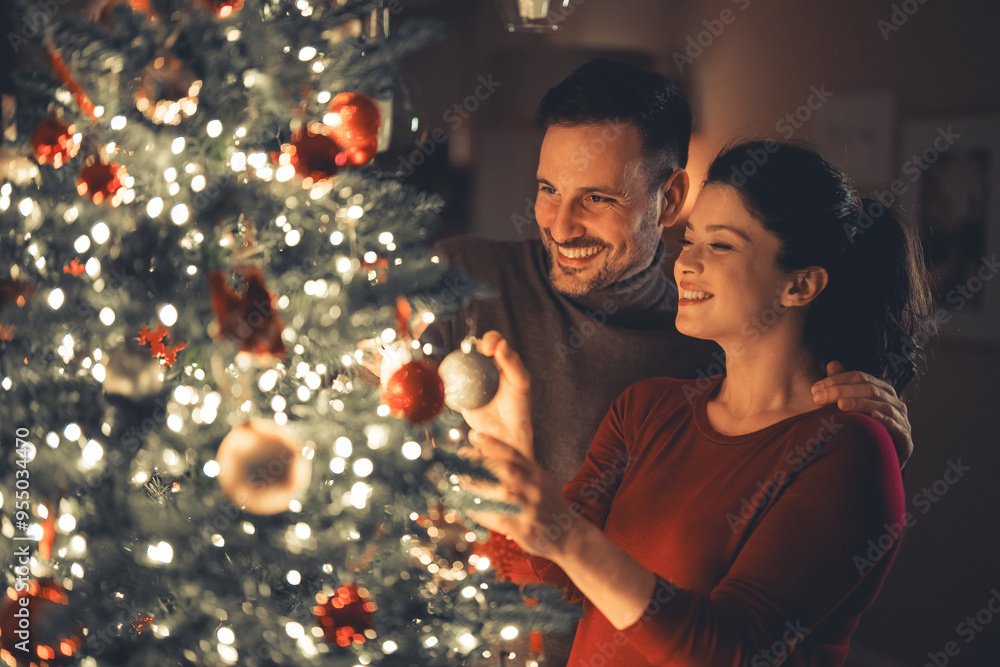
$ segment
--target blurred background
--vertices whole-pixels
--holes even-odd
[[[546,90],[592,56],[611,56],[677,78],[693,106],[694,131],[689,168],[697,182],[714,153],[732,138],[765,136],[811,142],[855,179],[863,192],[894,200],[921,227],[940,294],[940,333],[929,341],[928,369],[907,395],[916,450],[906,469],[907,508],[914,518],[882,593],[857,630],[849,664],[857,667],[1000,666],[1000,613],[1000,589],[1000,533],[994,484],[1000,467],[1000,281],[995,256],[1000,250],[1000,91],[999,4],[991,0],[841,0],[832,3],[777,0],[553,0],[548,12],[558,29],[535,32],[509,31],[502,3],[482,0],[395,0],[386,4],[400,16],[433,16],[445,22],[446,38],[408,61],[406,99],[397,100],[414,112],[416,131],[379,158],[384,165],[446,200],[444,235],[468,233],[501,239],[525,238],[533,233],[534,175],[542,133],[534,127],[533,110]]]

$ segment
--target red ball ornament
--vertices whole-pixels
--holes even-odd
[[[322,593],[317,594],[316,599],[318,603],[313,609],[314,614],[327,642],[346,648],[353,643],[363,644],[366,639],[366,632],[373,629],[373,612],[377,610],[376,605],[370,600],[366,589],[358,589],[353,583],[339,588],[334,596],[329,598]]]
[[[80,135],[76,133],[75,125],[67,125],[60,120],[55,115],[51,115],[34,129],[31,136],[31,142],[35,157],[39,164],[51,164],[57,169],[77,155],[80,147]]]
[[[125,167],[116,163],[104,163],[92,155],[87,160],[79,176],[77,183],[77,191],[82,196],[90,196],[95,204],[100,204],[107,199],[113,207],[122,203],[122,195],[125,190],[125,183],[129,176]]]
[[[333,139],[322,133],[315,132],[308,128],[294,133],[290,145],[283,146],[283,153],[290,156],[290,163],[294,166],[297,173],[303,177],[303,188],[309,188],[314,184],[331,178],[343,167],[347,164],[347,156]]]
[[[271,515],[287,510],[292,499],[307,487],[311,477],[311,465],[287,430],[271,421],[257,419],[237,425],[221,442],[216,457],[219,468],[218,480],[223,493],[244,510],[258,515]]]
[[[324,122],[328,127],[328,133],[344,150],[348,163],[352,166],[359,166],[371,161],[377,150],[378,131],[381,123],[381,114],[374,102],[366,96],[358,93],[339,93],[331,102],[328,113],[324,118]]]
[[[414,360],[405,364],[392,374],[385,387],[382,397],[384,403],[400,418],[407,417],[411,423],[417,424],[429,421],[442,411],[444,404],[444,385],[434,365],[425,360]]]

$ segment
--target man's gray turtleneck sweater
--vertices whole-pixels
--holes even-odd
[[[677,304],[676,287],[663,271],[664,246],[662,242],[651,265],[634,277],[583,296],[569,297],[556,291],[549,280],[548,256],[540,240],[501,242],[469,237],[442,240],[437,249],[451,265],[460,267],[477,280],[493,288],[500,298],[475,302],[454,317],[443,320],[421,338],[449,350],[457,348],[473,323],[475,336],[497,329],[520,355],[531,376],[532,414],[536,459],[561,484],[568,482],[581,465],[597,428],[614,399],[632,383],[654,376],[690,378],[722,372],[721,355],[714,343],[689,338],[678,333],[674,324]]]

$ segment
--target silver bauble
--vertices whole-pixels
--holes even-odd
[[[438,371],[445,386],[445,404],[453,410],[473,409],[481,407],[491,401],[499,388],[499,371],[492,358],[487,357],[474,350],[468,352],[458,349],[447,355],[440,365]]]

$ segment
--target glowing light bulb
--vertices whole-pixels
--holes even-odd
[[[176,323],[178,315],[176,308],[170,304],[165,304],[160,310],[158,314],[162,323],[167,326],[172,326]]]
[[[171,211],[171,219],[174,224],[181,225],[188,221],[189,217],[189,211],[186,205],[181,203],[174,206]]]
[[[146,208],[147,215],[151,218],[157,217],[162,211],[164,206],[162,198],[157,196],[149,201]]]
[[[104,243],[108,241],[110,237],[110,231],[107,225],[103,222],[99,221],[91,228],[91,235],[95,242],[100,243]]]

